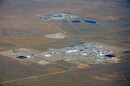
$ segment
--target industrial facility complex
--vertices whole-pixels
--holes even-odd
[[[97,21],[96,21],[92,19],[88,19],[84,18],[85,19],[80,19],[80,17],[73,15],[68,14],[60,12],[59,13],[55,13],[43,16],[38,17],[41,18],[43,20],[47,20],[54,21],[52,20],[56,21],[67,20],[71,22],[72,23],[86,23],[93,24],[97,24]]]
[[[59,12],[61,13],[56,13],[44,16],[40,16],[39,18],[41,18],[43,20],[62,20],[72,18],[76,18],[77,16],[64,13]]]
[[[70,46],[65,48],[59,49],[51,49],[45,52],[30,50],[24,48],[16,49],[8,51],[2,52],[2,54],[13,58],[17,58],[23,60],[27,62],[36,63],[43,65],[50,64],[52,62],[58,61],[59,60],[63,60],[69,62],[74,61],[83,63],[92,64],[103,64],[107,62],[107,63],[112,62],[114,63],[119,61],[119,58],[116,57],[118,57],[115,53],[123,51],[119,48],[118,48],[111,46],[106,45],[98,43],[94,43],[92,42],[90,43],[81,43],[73,45]]]

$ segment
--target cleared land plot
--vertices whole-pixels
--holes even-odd
[[[68,36],[62,33],[56,33],[54,34],[49,34],[44,36],[48,38],[59,39],[63,39],[67,37]]]

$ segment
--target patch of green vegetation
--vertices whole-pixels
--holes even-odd
[[[63,20],[62,19],[63,23],[68,23],[68,20]]]
[[[90,28],[78,28],[82,31],[90,30]]]

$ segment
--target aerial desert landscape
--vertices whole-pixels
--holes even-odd
[[[130,23],[130,0],[0,0],[0,86],[130,86]]]

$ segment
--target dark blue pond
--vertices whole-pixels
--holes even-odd
[[[81,23],[81,21],[79,20],[73,20],[70,22],[75,23]]]
[[[124,54],[130,54],[130,51],[123,51]]]
[[[28,57],[25,56],[18,56],[15,58],[24,59]]]
[[[85,51],[81,49],[80,51]]]
[[[111,54],[108,54],[104,56],[111,58],[115,57],[115,56]]]
[[[96,24],[97,22],[93,20],[82,20],[87,23]]]

